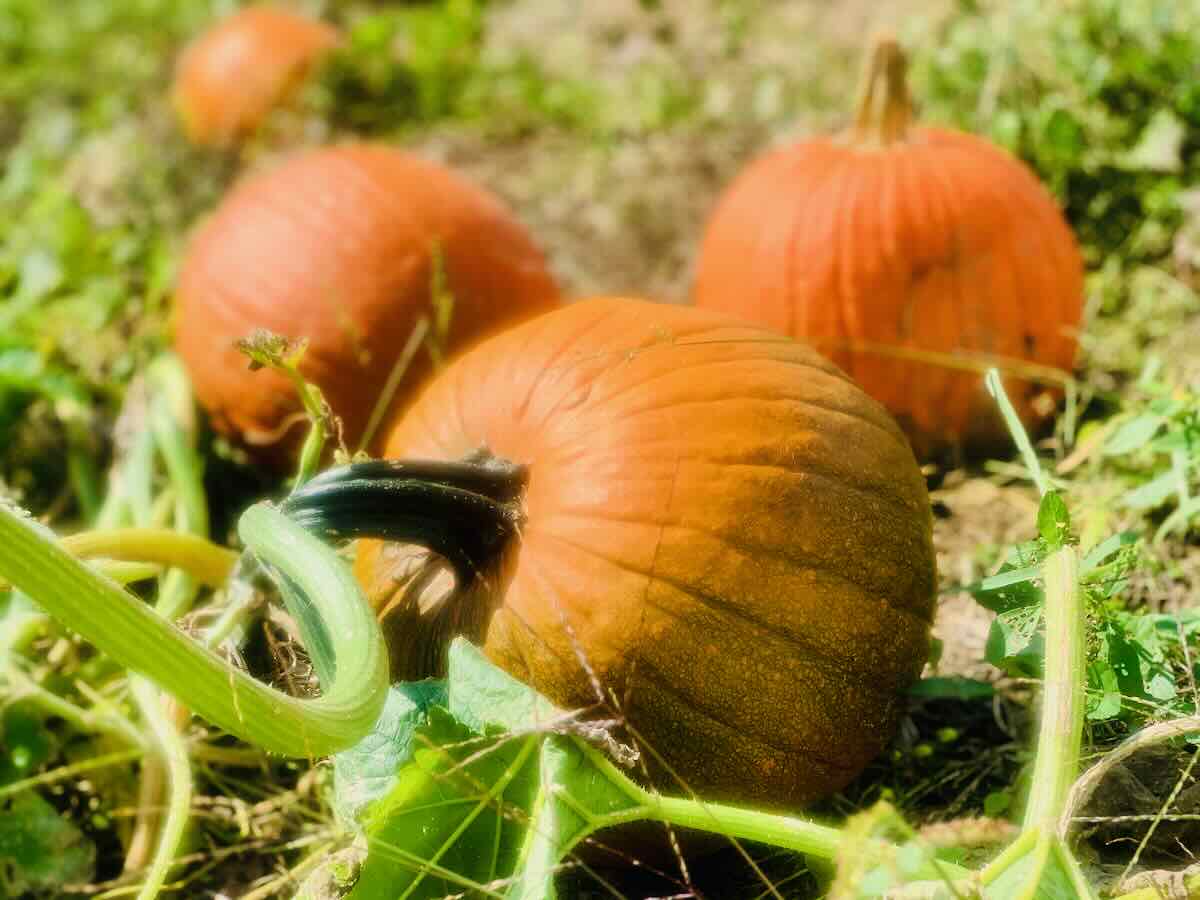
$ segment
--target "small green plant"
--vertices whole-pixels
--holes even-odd
[[[325,66],[321,82],[311,94],[317,109],[335,123],[356,130],[390,130],[407,123],[426,122],[458,114],[463,92],[478,74],[483,28],[482,4],[477,0],[442,0],[436,3],[411,6],[365,16],[351,27],[344,45]]]
[[[1167,511],[1153,534],[1154,543],[1160,543],[1170,537],[1183,538],[1191,534],[1200,516],[1200,396],[1193,390],[1177,387],[1159,376],[1161,361],[1152,359],[1132,388],[1130,410],[1118,414],[1101,425],[1104,437],[1100,450],[1100,467],[1118,476],[1124,489],[1115,500],[1118,508],[1142,514]]]

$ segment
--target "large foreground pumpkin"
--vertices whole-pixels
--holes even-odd
[[[857,121],[848,133],[807,140],[771,153],[750,166],[722,197],[708,225],[697,270],[694,295],[698,306],[726,311],[814,343],[894,413],[922,454],[941,445],[988,445],[1007,438],[978,370],[994,361],[1011,373],[1037,374],[1041,379],[1006,378],[1006,388],[1027,425],[1035,425],[1054,409],[1054,392],[1045,388],[1072,368],[1083,300],[1083,262],[1073,235],[1053,199],[1029,169],[1000,149],[970,134],[912,123],[903,56],[894,41],[884,40],[876,47]]]
[[[265,5],[247,7],[226,18],[190,43],[178,60],[173,88],[173,101],[189,138],[199,144],[222,145],[253,132],[273,109],[300,85],[311,68],[338,43],[338,32],[330,26],[286,9]]]
[[[557,289],[541,254],[525,230],[494,197],[443,167],[380,145],[350,144],[303,153],[238,185],[197,233],[183,264],[177,288],[175,345],[188,366],[198,397],[219,429],[274,457],[303,433],[295,388],[285,377],[269,370],[252,372],[235,344],[258,327],[310,342],[301,370],[323,390],[333,409],[343,420],[351,447],[357,441],[387,379],[420,317],[431,313],[433,287],[439,264],[453,302],[449,342],[453,350],[488,332],[557,304]],[[423,352],[410,369],[398,397],[403,400],[429,368]]]
[[[439,549],[455,563],[458,589],[439,605],[411,587],[411,559],[397,546],[364,541],[355,566],[370,599],[381,609],[393,648],[393,678],[420,678],[439,664],[427,646],[460,631],[480,642],[495,662],[569,709],[598,701],[587,667],[644,739],[702,796],[796,806],[849,782],[892,736],[905,691],[926,661],[934,582],[931,522],[924,483],[903,435],[882,408],[808,347],[713,313],[628,299],[595,299],[542,316],[479,345],[440,375],[390,433],[385,454],[421,460],[477,460],[456,467],[419,462],[395,466],[388,490],[371,493],[369,482],[388,468],[374,463],[310,492],[339,495],[340,513],[324,499],[324,527],[339,535],[395,533]],[[659,786],[680,790],[660,769]]]

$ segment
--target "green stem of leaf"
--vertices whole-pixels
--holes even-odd
[[[609,780],[636,801],[636,805],[629,810],[591,819],[592,830],[642,819],[652,819],[675,825],[793,850],[825,860],[834,861],[846,837],[842,830],[803,819],[689,798],[668,797],[645,790],[636,785],[601,754],[589,746],[584,749],[594,765],[606,774]],[[970,872],[958,866],[938,861],[927,861],[915,877],[932,880],[967,878]],[[878,841],[881,858],[896,848],[884,841]]]
[[[1067,545],[1052,553],[1044,562],[1046,649],[1041,718],[1029,801],[1024,818],[1024,829],[1039,828],[1047,835],[1055,833],[1072,785],[1078,773],[1084,714],[1084,689],[1086,665],[1085,611],[1078,585],[1078,561],[1076,548]]]
[[[157,750],[165,766],[169,788],[164,819],[158,837],[156,851],[138,893],[138,900],[155,900],[164,885],[189,818],[192,794],[192,773],[186,744],[178,731],[162,710],[163,696],[152,682],[135,675],[131,680],[131,689],[154,738]]]

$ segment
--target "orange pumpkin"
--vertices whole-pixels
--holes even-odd
[[[856,123],[847,133],[804,141],[771,153],[751,165],[729,188],[710,217],[699,260],[693,295],[698,306],[729,312],[814,344],[842,367],[897,417],[922,455],[946,444],[980,448],[1009,438],[982,383],[980,370],[995,362],[1006,375],[1006,388],[1027,425],[1034,426],[1054,410],[1054,394],[1046,386],[1063,380],[1073,364],[1083,296],[1083,261],[1075,240],[1055,201],[1026,166],[983,139],[953,130],[914,125],[906,86],[904,56],[895,41],[884,39],[874,50]]]
[[[305,77],[313,66],[338,43],[339,35],[335,28],[290,11],[269,6],[250,6],[230,16],[192,42],[181,55],[176,70],[173,98],[189,139],[200,144],[223,145],[254,131],[272,109],[285,100]]]
[[[453,300],[449,345],[452,351],[501,326],[555,306],[559,297],[556,285],[532,239],[496,198],[443,167],[377,144],[349,144],[302,153],[237,185],[195,236],[179,273],[174,331],[176,348],[187,365],[198,397],[218,430],[262,451],[263,458],[285,459],[303,430],[295,388],[283,375],[270,370],[251,371],[235,343],[258,327],[309,342],[300,370],[322,389],[334,412],[342,418],[348,445],[357,443],[383,387],[420,317],[430,312],[438,262]],[[396,399],[402,403],[430,367],[423,352],[409,369]]]
[[[436,673],[445,640],[459,632],[482,644],[493,661],[569,709],[596,704],[595,683],[620,704],[631,727],[703,797],[796,806],[846,785],[889,740],[903,706],[902,695],[926,661],[935,576],[926,486],[903,435],[885,411],[828,362],[806,346],[712,312],[629,299],[592,299],[544,315],[484,342],[446,369],[390,431],[385,455],[426,461],[373,464],[326,472],[284,505],[307,526],[344,537],[369,535],[425,545],[441,553],[457,573],[450,597],[433,592],[427,570],[413,569],[412,547],[363,541],[355,570],[383,619],[392,649],[393,679],[415,679]],[[678,792],[679,785],[659,771],[660,786]]]

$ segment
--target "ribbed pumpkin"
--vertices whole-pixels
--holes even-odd
[[[173,98],[188,137],[198,144],[223,145],[254,131],[272,109],[287,98],[319,60],[339,42],[338,32],[332,27],[288,10],[267,6],[252,6],[233,14],[193,41],[181,55],[176,69]]]
[[[694,294],[698,306],[729,312],[817,345],[896,416],[922,454],[948,444],[980,448],[1008,439],[978,372],[993,361],[1006,372],[1006,388],[1026,423],[1033,426],[1053,411],[1055,392],[1046,388],[1072,368],[1083,301],[1083,261],[1075,240],[1053,198],[1025,165],[976,135],[913,124],[902,52],[893,39],[884,39],[874,49],[856,122],[848,132],[804,141],[769,154],[752,164],[729,188],[712,214],[699,256]],[[1007,376],[1017,371],[1042,376],[1031,380]]]
[[[271,370],[252,371],[234,344],[258,327],[310,342],[300,370],[322,389],[334,412],[344,420],[347,443],[356,443],[387,379],[420,317],[430,312],[438,259],[453,303],[449,342],[452,350],[500,327],[555,306],[557,287],[532,239],[495,197],[441,166],[378,144],[349,144],[302,153],[237,185],[194,237],[179,274],[174,332],[175,346],[187,365],[198,396],[218,430],[262,450],[263,457],[284,458],[303,428],[284,433],[300,408],[293,385]],[[409,369],[397,398],[401,403],[430,368],[423,352]]]
[[[902,709],[902,696],[927,657],[935,571],[928,500],[911,450],[891,417],[836,368],[806,346],[710,312],[631,299],[585,300],[525,323],[479,345],[438,376],[389,434],[386,456],[473,463],[398,465],[388,491],[363,489],[386,465],[373,463],[333,484],[317,484],[328,531],[346,536],[388,527],[457,561],[455,594],[441,603],[430,601],[424,577],[412,589],[411,547],[364,541],[355,569],[393,642],[393,679],[432,675],[428,643],[465,631],[498,664],[568,709],[598,701],[581,659],[621,704],[632,727],[703,797],[795,806],[844,786],[886,745]],[[516,497],[511,530],[495,511]],[[660,773],[660,786],[678,792],[678,783]],[[528,482],[503,484],[505,471]]]

